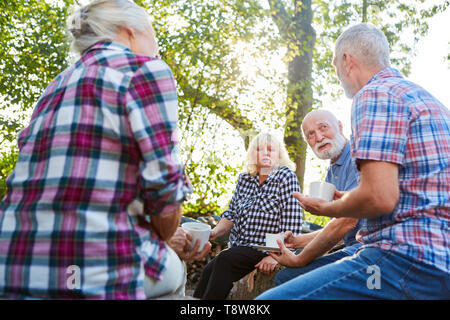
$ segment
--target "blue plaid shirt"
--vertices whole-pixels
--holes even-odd
[[[351,116],[352,126],[352,157],[357,166],[360,160],[373,160],[398,164],[399,200],[392,213],[372,219],[364,219],[360,230],[357,235],[358,240],[369,246],[375,246],[400,253],[413,259],[433,266],[450,274],[450,160],[450,111],[435,98],[418,85],[404,79],[398,71],[392,68],[385,68],[377,73],[354,97]]]

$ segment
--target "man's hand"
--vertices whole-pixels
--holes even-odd
[[[324,215],[323,212],[324,207],[328,204],[330,203],[326,201],[318,198],[312,198],[308,196],[300,194],[301,193],[295,192],[294,191],[293,195],[299,202],[301,207],[308,212],[315,215],[320,215],[318,216]]]
[[[259,268],[259,269],[263,274],[270,275],[274,270],[277,264],[277,261],[271,257],[270,256],[266,256],[268,257],[263,258],[259,263],[255,265],[255,268]]]
[[[273,252],[269,252],[269,255],[280,264],[287,267],[297,267],[298,265],[297,259],[297,255],[288,249],[282,241],[278,240],[277,239],[277,243],[281,250],[281,253]]]
[[[373,219],[393,212],[399,200],[400,188],[399,190],[398,171],[399,165],[395,163],[371,160],[360,160],[359,165],[361,174],[360,183],[357,187],[347,192],[335,192],[334,197],[334,201],[328,202],[315,198],[313,198],[294,192],[294,196],[299,202],[301,207],[312,214],[321,216],[336,217],[364,218]]]
[[[230,232],[230,231],[234,225],[234,222],[231,221],[224,218],[222,218],[216,226],[211,230],[209,240],[215,240],[225,234]]]
[[[346,193],[348,192],[346,191],[341,191],[336,190],[335,189],[334,196],[333,200],[337,200],[342,198],[345,194]]]

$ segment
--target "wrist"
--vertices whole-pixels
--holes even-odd
[[[292,267],[304,267],[306,264],[301,254],[300,252],[300,254],[296,255],[294,262],[294,266]]]
[[[294,243],[294,248],[297,249],[301,249],[305,247],[308,243],[309,242],[307,238],[309,238],[306,236],[300,235],[296,237]]]

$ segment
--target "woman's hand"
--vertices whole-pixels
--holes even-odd
[[[255,265],[255,268],[259,268],[259,269],[263,274],[270,275],[274,270],[277,264],[278,264],[276,260],[270,256],[266,256],[268,257],[263,258],[259,263]]]
[[[174,234],[167,242],[170,247],[178,254],[182,251],[185,246],[190,245],[187,238],[187,231],[181,227],[178,227]]]
[[[209,240],[216,240],[214,239],[218,238],[218,231],[217,227],[216,227],[212,229],[210,233]]]
[[[201,251],[198,251],[200,244],[200,240],[197,240],[192,248],[191,243],[192,237],[190,233],[181,227],[178,227],[174,235],[169,239],[168,244],[177,254],[182,260],[187,261],[196,260],[200,260],[204,259],[209,252],[211,248],[211,243],[207,242]]]
[[[214,240],[229,232],[232,228],[234,224],[235,223],[231,221],[223,218],[224,219],[221,219],[217,225],[211,230],[209,240]]]
[[[294,248],[295,250],[295,237],[291,231],[286,231],[284,234],[284,243],[287,248]]]

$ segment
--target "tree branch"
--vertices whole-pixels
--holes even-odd
[[[288,14],[281,0],[268,0],[268,2],[270,6],[270,13],[272,17],[273,20],[277,26],[281,35],[284,39],[287,35],[289,26],[291,21],[291,17]]]
[[[210,111],[215,114],[228,123],[234,128],[240,131],[245,131],[253,129],[253,125],[252,122],[242,115],[239,109],[231,107],[231,103],[227,100],[222,100],[208,95],[200,89],[189,86],[185,80],[182,90],[187,97],[196,97],[196,104],[200,105],[206,108]]]

